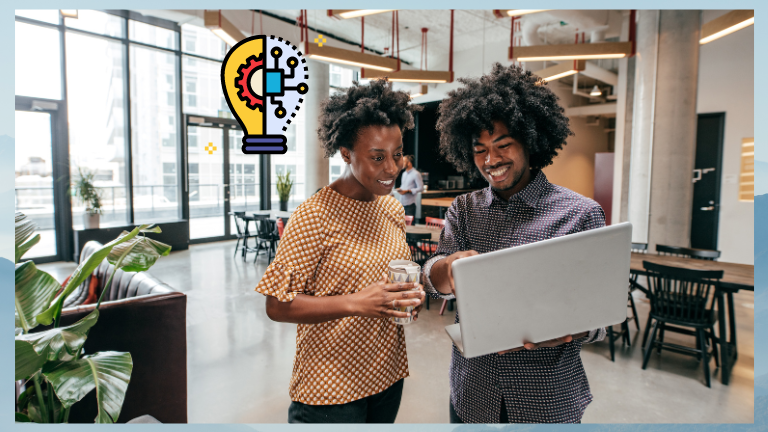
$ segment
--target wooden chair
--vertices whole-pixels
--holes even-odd
[[[435,228],[440,229],[444,228],[445,224],[445,220],[443,219],[430,217],[426,217],[426,226],[430,228]]]
[[[406,214],[405,219],[406,226],[410,226],[413,224],[414,216],[407,215]]]
[[[664,349],[696,357],[702,361],[707,387],[711,387],[709,367],[710,356],[708,342],[712,341],[712,354],[715,358],[716,366],[719,366],[717,340],[714,334],[714,325],[717,320],[714,308],[715,295],[724,271],[694,270],[661,265],[644,261],[643,265],[648,275],[651,306],[650,320],[646,325],[646,333],[651,332],[650,339],[645,347],[642,368],[646,369],[652,350],[657,347],[659,353]],[[696,348],[663,342],[663,334],[665,330],[696,336]],[[692,331],[681,327],[693,328]]]

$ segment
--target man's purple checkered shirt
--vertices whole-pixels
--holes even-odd
[[[590,331],[588,336],[553,348],[541,348],[531,351],[524,350],[503,355],[492,354],[470,359],[464,358],[454,346],[450,368],[451,402],[457,414],[465,423],[499,423],[502,395],[510,422],[517,423],[578,423],[592,397],[580,356],[582,344],[602,340],[607,332],[603,328]],[[538,172],[527,186],[507,202],[494,193],[490,187],[457,197],[446,214],[445,226],[436,253],[423,266],[423,282],[426,292],[433,298],[454,298],[436,291],[429,278],[431,269],[435,262],[457,251],[476,250],[480,254],[605,226],[605,216],[601,207],[594,201],[567,189],[550,183],[542,172]],[[552,267],[555,271],[558,263],[552,262]]]

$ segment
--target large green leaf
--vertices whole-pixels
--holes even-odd
[[[40,241],[40,234],[36,234],[35,236],[21,245],[17,246],[15,250],[15,262],[18,263],[23,255],[30,249]]]
[[[62,360],[67,358],[67,356],[74,356],[80,349],[86,340],[88,331],[98,321],[99,311],[96,309],[85,317],[74,324],[65,327],[53,328],[43,332],[26,334],[16,337],[17,349],[17,365],[20,360],[18,356],[18,342],[30,344],[33,349],[33,353],[29,355],[27,349],[21,351],[28,357],[30,362],[35,362],[31,355],[41,356],[49,361]]]
[[[38,355],[31,343],[24,341],[17,340],[15,342],[15,380],[24,380],[38,372],[46,361],[46,355]]]
[[[61,285],[51,276],[47,273],[36,268],[35,264],[31,260],[21,264],[17,264],[15,270],[15,305],[19,327],[23,328],[25,333],[39,324],[36,316],[48,308],[57,291],[61,289]]]
[[[76,270],[74,271],[62,293],[53,302],[50,307],[36,317],[39,323],[47,325],[53,322],[54,317],[58,315],[61,309],[64,299],[91,274],[109,254],[115,246],[134,238],[144,226],[136,228],[126,235],[120,237],[103,246],[89,257],[85,262],[80,264]]]
[[[97,392],[98,412],[95,423],[113,423],[118,419],[132,372],[132,359],[130,353],[108,352],[102,352],[87,356],[79,360],[63,363],[56,369],[44,375],[53,386],[56,394],[66,409],[70,407],[95,388]]]
[[[35,225],[32,220],[28,219],[24,213],[17,211],[15,214],[15,246],[17,249],[31,236],[35,229]]]
[[[162,256],[167,256],[171,250],[171,246],[155,240],[142,236],[137,236],[132,239],[115,246],[110,253],[107,258],[111,264],[116,265],[123,254],[127,253],[121,262],[120,267],[123,271],[134,272],[146,271]],[[157,226],[152,232],[160,232]],[[124,231],[121,236],[128,235],[128,232]]]

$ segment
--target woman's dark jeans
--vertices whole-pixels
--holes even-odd
[[[333,405],[310,405],[299,402],[292,402],[289,408],[288,417],[288,423],[394,423],[398,412],[403,390],[403,378],[382,392],[354,401],[345,404]]]

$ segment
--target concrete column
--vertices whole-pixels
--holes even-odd
[[[629,200],[629,220],[634,224],[633,241],[648,243],[651,251],[659,243],[683,246],[690,245],[691,209],[693,192],[692,171],[694,167],[697,117],[696,110],[700,17],[700,11],[665,11],[639,11],[635,87],[631,153],[632,152]]]
[[[317,130],[319,126],[320,107],[322,102],[329,97],[329,64],[308,59],[309,75],[308,85],[309,89],[302,107],[305,111],[305,191],[307,198],[314,194],[317,190],[329,184],[329,161],[324,156],[324,152],[320,145],[317,134]]]
[[[612,224],[614,224],[628,220],[628,206],[631,152],[633,104],[634,100],[635,70],[635,57],[619,59],[618,84],[615,89],[618,95],[617,102],[616,128],[614,146],[614,174],[612,208]],[[629,11],[624,11],[621,32],[621,41],[629,41],[629,23],[630,15]]]

